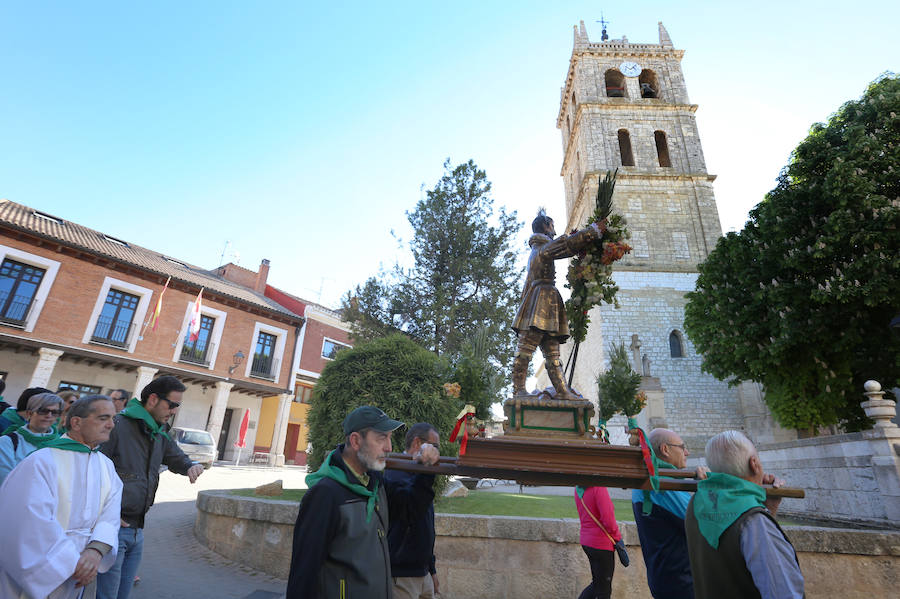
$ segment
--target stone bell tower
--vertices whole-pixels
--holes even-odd
[[[561,95],[557,126],[561,130],[564,156],[561,172],[566,196],[566,231],[582,227],[592,212],[599,180],[608,171],[619,169],[613,208],[627,218],[633,252],[615,266],[614,278],[619,287],[620,310],[607,305],[593,310],[587,338],[580,349],[573,384],[587,398],[597,398],[596,376],[606,368],[609,343],[628,345],[635,334],[641,339],[642,354],[652,366],[652,378],[657,379],[663,390],[664,406],[656,405],[654,421],[677,429],[693,448],[702,447],[710,435],[722,430],[746,428],[741,392],[700,371],[701,359],[684,333],[685,294],[695,288],[698,264],[706,258],[722,234],[713,188],[715,177],[707,172],[695,118],[698,105],[690,103],[680,63],[685,51],[675,48],[664,26],[659,22],[659,44],[631,43],[627,38],[590,42],[583,21],[574,30],[574,46]],[[632,369],[641,374],[645,365],[635,362]]]

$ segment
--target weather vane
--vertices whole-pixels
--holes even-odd
[[[601,41],[607,41],[609,38],[606,27],[610,23],[604,20],[603,12],[601,10],[601,19],[597,22],[601,24],[602,28],[601,37]]]

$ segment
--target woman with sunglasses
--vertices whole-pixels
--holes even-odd
[[[59,396],[52,393],[40,393],[29,398],[26,409],[25,425],[10,433],[0,438],[0,485],[17,464],[32,452],[59,437],[53,426],[62,413],[63,401]]]

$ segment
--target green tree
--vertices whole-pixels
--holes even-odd
[[[506,383],[497,370],[490,366],[488,352],[490,346],[486,329],[480,328],[476,332],[473,338],[464,342],[462,349],[453,366],[453,372],[449,379],[460,384],[461,389],[460,396],[461,403],[472,405],[476,408],[476,417],[480,419],[488,419],[491,415],[491,404],[499,400],[499,393]]]
[[[619,411],[631,417],[639,412],[641,407],[635,397],[641,382],[641,376],[632,369],[624,344],[610,344],[610,368],[597,377],[598,389],[598,397],[599,417],[604,420],[608,420]]]
[[[391,417],[403,422],[408,426],[421,421],[432,423],[442,436],[441,452],[444,456],[453,449],[447,438],[453,427],[455,416],[461,408],[460,402],[449,398],[443,393],[444,372],[448,368],[439,358],[404,335],[395,333],[339,352],[334,360],[326,365],[315,387],[308,418],[312,448],[310,459],[310,470],[317,469],[329,451],[344,440],[342,422],[349,412],[362,405],[371,405],[381,408]],[[393,435],[394,451],[403,451],[406,428],[402,427]]]
[[[507,377],[516,339],[509,327],[518,305],[521,288],[521,272],[512,243],[522,224],[517,221],[515,212],[509,213],[503,208],[495,211],[488,177],[472,160],[454,167],[446,160],[444,175],[407,216],[414,233],[409,244],[413,264],[409,269],[397,266],[388,274],[372,278],[345,296],[342,304],[355,339],[372,339],[393,331],[401,330],[429,350],[454,362],[462,358],[465,344],[481,329],[486,332],[483,360]]]
[[[703,370],[734,384],[741,380],[757,381],[765,387],[766,401],[779,422],[786,427],[803,428],[840,423],[848,430],[860,429],[867,422],[859,404],[864,381],[875,378],[891,388],[900,376],[900,338],[890,335],[889,322],[900,310],[900,107],[900,79],[891,74],[870,85],[860,100],[846,103],[824,124],[815,124],[779,177],[777,185],[753,211],[743,231],[724,236],[701,267],[696,290],[689,295],[684,328],[703,357]]]

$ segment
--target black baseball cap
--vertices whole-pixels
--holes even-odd
[[[343,422],[343,431],[345,435],[367,428],[371,428],[380,432],[391,432],[404,425],[402,422],[391,419],[381,410],[372,406],[363,406],[355,409],[347,415]]]

